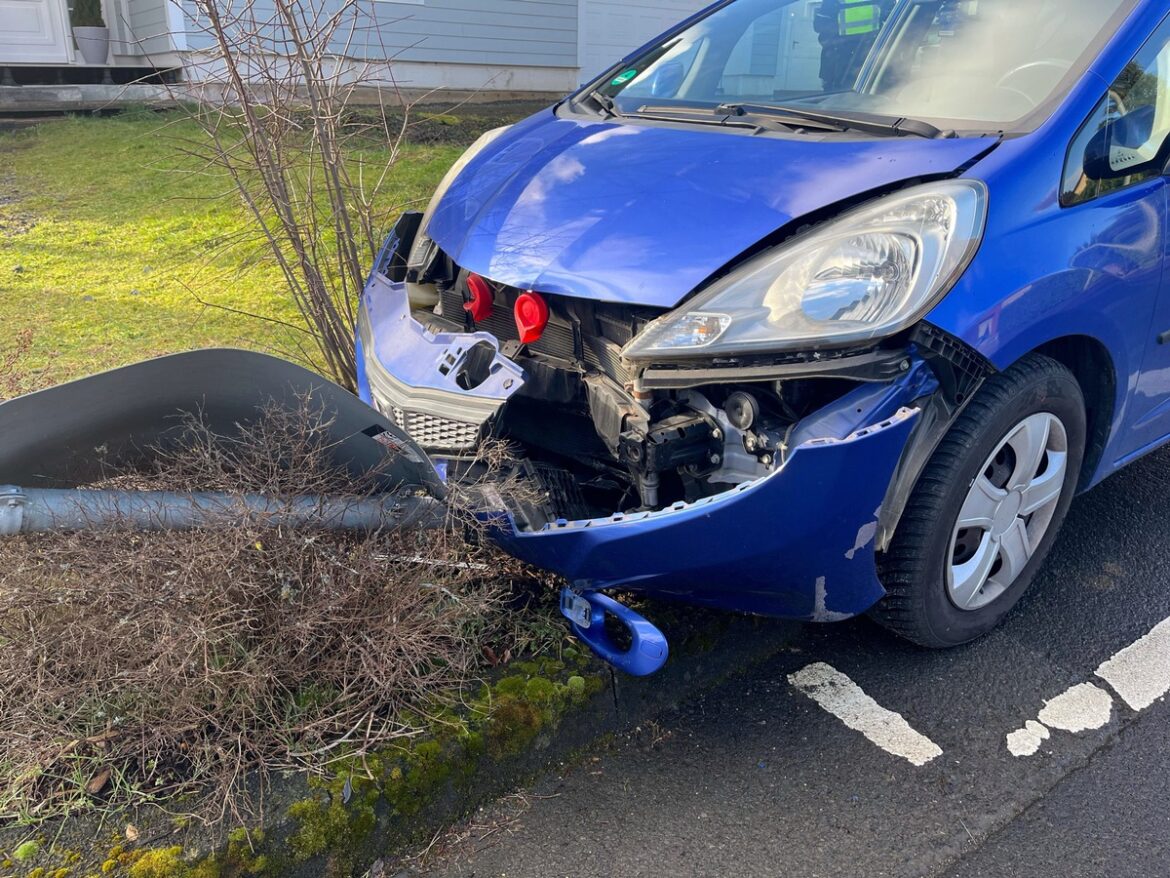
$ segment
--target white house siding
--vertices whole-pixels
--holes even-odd
[[[390,61],[395,83],[406,89],[417,91],[442,88],[464,91],[517,92],[562,92],[574,87],[577,58],[577,0],[422,0],[418,2],[396,2],[392,0],[368,0],[358,6],[356,23],[344,26],[335,50],[349,58],[365,62]],[[194,66],[199,67],[198,56],[214,47],[195,19],[189,25],[186,36],[188,47],[195,57]],[[254,0],[254,15],[259,19],[270,18],[272,0]],[[196,14],[191,0],[184,0],[188,18]],[[366,75],[374,78],[378,73],[376,65]],[[324,3],[324,14],[332,12]]]
[[[360,27],[334,46],[342,66],[362,68],[364,79],[382,67],[382,80],[419,95],[441,88],[473,97],[542,97],[569,92],[647,41],[702,8],[710,0],[359,0]],[[214,82],[221,73],[213,41],[199,25],[194,0],[103,0],[103,10],[110,29],[114,64],[184,68],[187,80]],[[65,0],[38,0],[60,8],[60,59],[33,58],[30,63],[72,63],[74,55],[65,20]],[[246,3],[254,20],[275,22],[273,0],[234,0],[242,9]],[[344,0],[305,0],[327,18]]]
[[[576,63],[577,0],[425,0],[420,4],[374,0],[374,9],[381,24],[377,36],[390,56],[402,61],[541,67],[573,67]],[[379,57],[382,46],[371,40],[370,56]]]
[[[173,51],[171,32],[173,28],[172,22],[168,14],[168,0],[107,0],[107,2],[119,4],[122,10],[123,38],[126,43],[125,54],[133,56],[151,56],[167,54]]]
[[[708,4],[709,0],[366,0],[358,6],[359,19],[353,32],[338,41],[337,51],[356,61],[387,61],[396,85],[416,93],[437,88],[502,96],[537,93],[558,95],[573,90],[583,79],[601,71],[649,39]],[[199,29],[192,0],[179,0],[189,20],[185,35],[190,79],[201,79],[201,70],[214,71],[215,65],[207,60],[213,41]],[[253,14],[260,20],[271,18],[272,0],[253,0]],[[157,3],[161,0],[129,0],[142,3]],[[333,12],[325,1],[322,14]],[[377,75],[376,64],[365,76]]]
[[[711,0],[580,0],[580,64],[582,81],[590,79],[616,63],[631,51],[708,5]]]

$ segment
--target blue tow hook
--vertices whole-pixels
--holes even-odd
[[[561,593],[561,612],[571,623],[574,634],[601,658],[615,667],[633,676],[648,676],[660,670],[667,660],[669,652],[666,636],[655,626],[643,617],[622,604],[599,592],[580,594],[567,586]],[[628,649],[620,650],[605,631],[605,617],[607,613],[623,624],[630,633],[631,643]]]

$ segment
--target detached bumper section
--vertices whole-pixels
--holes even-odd
[[[561,595],[561,612],[570,623],[575,635],[605,661],[633,676],[647,676],[661,669],[669,656],[667,638],[657,627],[631,609],[600,592],[581,594],[566,586]],[[628,634],[629,644],[623,648],[614,642],[606,630],[606,616],[611,617],[623,626]]]
[[[812,440],[797,448],[784,465],[770,476],[706,499],[661,510],[586,521],[560,521],[534,533],[505,529],[497,538],[515,557],[565,576],[580,594],[618,588],[709,606],[810,621],[835,621],[865,612],[885,594],[876,575],[874,544],[883,499],[919,412],[904,407],[887,420],[840,440]]]

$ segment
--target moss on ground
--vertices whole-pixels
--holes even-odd
[[[213,853],[194,856],[177,843],[142,849],[115,840],[96,866],[79,869],[79,853],[46,849],[40,841],[22,844],[13,854],[27,878],[280,878],[306,866],[332,878],[349,876],[375,856],[384,842],[413,843],[428,821],[420,818],[439,801],[463,801],[468,809],[478,802],[474,794],[477,776],[526,752],[541,735],[551,734],[572,711],[581,708],[607,685],[596,664],[585,655],[573,653],[562,661],[549,659],[512,663],[507,676],[486,685],[462,709],[438,708],[429,713],[428,734],[403,745],[338,761],[329,776],[309,776],[307,795],[287,806],[282,818],[269,819],[269,832],[239,828],[231,831]],[[13,858],[3,865],[19,867]]]
[[[484,758],[498,763],[523,753],[540,733],[553,731],[568,712],[605,688],[603,677],[568,671],[563,661],[547,660],[514,663],[511,674],[483,688],[464,715],[438,710],[427,738],[342,763],[330,779],[311,779],[312,795],[292,805],[287,813],[296,827],[289,838],[289,848],[295,864],[324,856],[331,874],[346,874],[384,813],[410,839],[412,821],[442,795],[467,793]],[[575,658],[573,671],[590,666],[589,658]]]
[[[443,715],[432,725],[432,736],[401,750],[384,752],[373,765],[369,757],[354,763],[349,773],[339,772],[331,782],[328,799],[318,796],[295,804],[289,813],[300,826],[293,836],[293,851],[299,856],[329,853],[336,857],[360,844],[374,827],[368,818],[381,805],[406,823],[449,787],[466,789],[485,755],[497,762],[520,754],[542,730],[552,729],[572,706],[584,704],[590,693],[605,687],[599,676],[591,688],[588,678],[576,674],[566,677],[563,663],[547,661],[517,664],[511,669],[518,672],[484,687],[465,717]],[[351,800],[346,806],[343,794],[348,785]]]

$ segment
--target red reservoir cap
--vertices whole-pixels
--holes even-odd
[[[493,308],[494,297],[491,287],[485,279],[476,274],[470,274],[467,279],[467,283],[470,294],[470,301],[464,302],[464,308],[477,324],[490,318]]]
[[[549,309],[547,303],[540,294],[530,291],[524,293],[517,298],[514,310],[515,319],[521,343],[528,344],[537,341],[543,333],[549,320]]]

